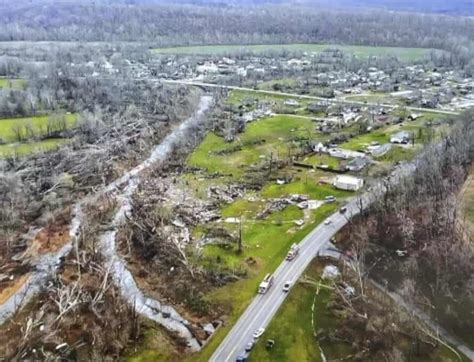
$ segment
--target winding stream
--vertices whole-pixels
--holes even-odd
[[[111,268],[113,279],[120,291],[122,296],[129,304],[134,306],[137,312],[143,316],[153,320],[169,330],[175,332],[181,337],[186,340],[190,349],[195,351],[200,349],[200,345],[188,328],[189,322],[182,317],[173,307],[162,304],[158,301],[147,297],[140,291],[132,275],[123,259],[117,254],[116,245],[116,235],[119,227],[124,221],[127,213],[131,212],[131,198],[141,181],[140,173],[156,163],[166,160],[175,145],[186,136],[187,132],[194,126],[203,122],[205,118],[205,113],[210,107],[212,100],[212,96],[204,95],[200,100],[196,112],[164,138],[147,159],[95,194],[87,197],[77,203],[74,207],[73,216],[69,230],[70,240],[58,252],[42,255],[34,264],[35,270],[18,290],[0,306],[0,324],[4,323],[8,318],[43,288],[48,278],[54,275],[62,260],[71,250],[80,234],[80,230],[84,217],[82,210],[82,205],[95,201],[103,194],[110,193],[116,198],[120,205],[114,216],[109,228],[99,238],[101,252]]]

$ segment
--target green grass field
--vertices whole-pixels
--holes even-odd
[[[247,268],[248,276],[238,281],[217,289],[206,296],[208,300],[225,307],[229,312],[225,325],[219,329],[201,353],[191,356],[185,360],[194,361],[207,361],[227,333],[256,294],[258,286],[265,274],[274,271],[284,258],[289,248],[293,243],[301,241],[314,227],[320,223],[337,208],[337,204],[325,204],[312,212],[311,221],[306,223],[304,227],[296,229],[292,223],[284,222],[297,216],[302,217],[302,212],[293,208],[275,214],[267,220],[259,221],[247,221],[244,226],[243,233],[244,250],[242,254],[237,254],[235,249],[225,250],[217,246],[209,246],[205,248],[205,254],[208,259],[214,259],[233,267],[246,264],[245,260],[249,257],[256,259],[256,264]],[[280,225],[272,220],[282,217],[283,221]]]
[[[200,264],[204,269],[216,271],[223,270],[245,271],[245,277],[209,292],[204,297],[211,303],[226,311],[224,318],[225,322],[200,353],[187,356],[185,361],[207,361],[256,294],[258,285],[265,274],[276,269],[293,243],[301,241],[309,232],[337,209],[338,203],[324,204],[315,210],[304,212],[295,206],[290,206],[263,219],[259,219],[255,216],[264,209],[268,199],[281,197],[296,193],[308,195],[312,199],[322,200],[325,196],[334,195],[340,200],[352,194],[336,190],[332,186],[318,184],[319,178],[328,174],[320,170],[302,169],[290,165],[272,172],[272,177],[260,191],[249,191],[231,203],[221,207],[222,218],[241,218],[243,250],[238,254],[236,242],[219,245],[211,244],[204,247],[199,257],[193,255],[193,261]],[[313,142],[323,135],[315,131],[315,125],[310,119],[293,117],[289,115],[279,115],[258,120],[247,125],[245,132],[235,141],[228,143],[214,133],[210,133],[188,158],[187,165],[203,168],[203,172],[184,174],[181,181],[198,197],[205,199],[210,185],[224,186],[249,176],[248,166],[268,161],[270,157],[284,159],[293,146],[298,147],[296,140],[309,137]],[[308,304],[314,296],[314,290],[297,284],[282,310],[283,316],[279,313],[266,334],[279,339],[280,348],[274,349],[271,355],[260,346],[256,346],[254,360],[271,361],[292,360],[288,357],[296,356],[300,360],[319,360],[319,349],[316,344],[310,345],[313,338],[308,325]],[[237,236],[240,226],[234,223],[220,222],[199,225],[192,231],[196,240],[205,235],[207,229],[222,228]],[[362,143],[374,140],[386,141],[389,136],[383,130],[353,141],[352,148],[358,148]],[[316,165],[323,163],[336,166],[338,161],[327,156],[311,156],[301,161]],[[134,356],[136,361],[143,361],[154,357],[167,359],[148,349]],[[336,358],[346,355],[347,348],[336,343],[331,347]],[[332,322],[325,313],[318,313],[319,323],[330,326]],[[283,185],[276,184],[275,177],[291,176],[291,181]],[[231,92],[232,103],[248,95],[243,92]],[[328,297],[323,295],[317,302],[318,310],[323,310]],[[301,227],[295,227],[294,220],[304,218],[306,223]],[[295,323],[291,322],[301,314],[305,317]],[[219,177],[206,177],[219,172]],[[266,141],[256,144],[251,141]]]
[[[36,137],[47,134],[47,126],[50,121],[53,129],[58,126],[59,122],[65,121],[65,127],[72,127],[77,121],[77,116],[74,114],[65,114],[63,120],[59,121],[63,116],[40,116],[30,117],[10,118],[0,119],[0,139],[4,142],[0,146],[0,156],[15,155],[25,155],[34,152],[54,149],[65,142],[66,140],[62,138],[53,138],[42,140],[33,140],[26,142],[18,142],[16,130],[21,130],[21,134],[25,134],[27,128],[31,130]]]
[[[223,218],[242,218],[243,253],[238,254],[236,244],[226,247],[215,245],[208,245],[203,250],[203,258],[199,261],[204,268],[213,270],[223,268],[247,271],[247,277],[214,290],[206,295],[207,299],[229,311],[224,326],[219,329],[201,353],[191,356],[186,360],[195,361],[207,361],[210,356],[256,293],[258,285],[265,274],[274,271],[283,259],[291,245],[302,240],[306,234],[336,210],[339,204],[324,204],[314,210],[304,212],[295,206],[289,206],[281,211],[273,213],[264,219],[257,219],[256,215],[264,209],[268,199],[281,197],[296,193],[308,195],[312,199],[322,200],[325,196],[334,195],[340,198],[348,197],[350,193],[338,191],[329,185],[319,185],[318,180],[324,174],[319,171],[298,169],[289,165],[282,170],[274,170],[273,175],[292,176],[292,181],[280,186],[275,181],[267,182],[260,192],[251,191],[221,209]],[[207,173],[219,172],[232,174],[232,176],[213,179],[213,183],[227,183],[246,176],[246,166],[268,159],[271,152],[275,158],[286,155],[289,147],[295,138],[307,137],[309,132],[314,129],[314,124],[308,119],[282,115],[262,119],[249,124],[245,132],[239,136],[239,140],[227,144],[220,136],[210,133],[188,159],[188,165],[206,168]],[[198,180],[188,175],[185,179],[198,194],[204,195]],[[237,224],[219,223],[218,227],[224,228],[237,235],[239,227]],[[216,151],[230,148],[240,144],[243,145],[241,150],[216,156]],[[209,224],[195,229],[194,236],[199,238],[207,227],[213,226]],[[245,143],[256,139],[265,139],[264,143],[252,146]],[[293,222],[297,219],[305,219],[304,227],[296,227]],[[206,186],[209,186],[207,182],[199,181]],[[254,260],[250,265],[247,260]],[[249,200],[251,196],[255,199]]]
[[[366,134],[363,134],[353,138],[346,142],[340,145],[341,148],[346,149],[357,151],[363,149],[367,146],[369,146],[371,142],[378,142],[381,144],[388,143],[390,140],[390,133],[386,132],[386,130],[377,130]]]
[[[309,119],[280,115],[259,120],[248,125],[245,133],[239,135],[240,139],[227,144],[224,139],[212,133],[208,134],[204,140],[191,155],[188,160],[188,164],[192,166],[204,168],[210,173],[217,172],[228,174],[232,174],[232,178],[239,178],[244,175],[245,167],[256,163],[268,161],[270,157],[274,157],[274,159],[286,157],[293,147],[292,139],[306,137],[316,137],[317,135],[314,129],[314,123]],[[238,151],[221,155],[216,155],[215,152],[225,150],[242,144],[242,149]],[[259,140],[264,140],[264,143],[251,145],[247,143]]]
[[[37,152],[50,150],[54,149],[68,141],[63,138],[52,138],[39,141],[35,141],[26,143],[12,143],[8,144],[0,145],[0,156],[22,156]]]
[[[9,118],[0,119],[0,137],[3,141],[12,142],[16,141],[15,136],[15,129],[19,127],[23,128],[26,127],[31,127],[31,128],[35,134],[42,135],[46,134],[46,129],[47,125],[50,120],[54,123],[55,116],[37,116],[33,117]],[[71,114],[64,115],[67,128],[68,127],[73,126],[76,121],[76,115]]]
[[[337,319],[328,312],[327,305],[331,297],[331,291],[325,288],[320,288],[318,294],[315,286],[299,283],[295,283],[287,298],[250,355],[249,361],[266,361],[270,362],[297,361],[322,361],[320,350],[320,345],[314,336],[312,321],[314,316],[315,331],[322,329],[328,330],[336,328]],[[333,342],[323,344],[325,356],[333,360],[348,357],[351,353],[351,348],[349,344],[342,342]],[[314,259],[303,274],[314,280],[319,280],[322,272],[323,262]],[[268,338],[275,341],[275,346],[270,350],[265,348],[265,342]],[[315,311],[313,316],[312,310],[313,300],[315,305]]]
[[[26,84],[26,80],[22,79],[16,79],[4,78],[0,78],[0,89],[5,88],[9,88],[18,89],[24,87]]]
[[[353,360],[353,351],[350,344],[343,341],[317,340],[313,333],[322,330],[326,332],[335,331],[340,327],[341,319],[328,310],[333,291],[328,288],[322,287],[317,291],[317,286],[300,283],[296,283],[290,291],[289,295],[250,354],[249,361],[267,362],[302,361],[322,361],[320,346],[327,361],[334,361]],[[443,345],[426,355],[416,356],[410,352],[413,347],[401,336],[397,337],[397,347],[404,350],[410,361],[423,362],[429,361],[444,362],[453,362],[458,361],[457,357]],[[304,275],[314,280],[330,286],[330,282],[320,280],[324,262],[315,258],[305,271]],[[270,350],[265,348],[265,343],[269,338],[275,341],[274,347]],[[311,310],[314,301],[314,316]],[[464,361],[468,360],[465,356],[461,355]],[[314,322],[314,330],[312,325],[312,318]]]
[[[365,102],[376,103],[391,104],[395,104],[402,103],[392,97],[391,97],[389,93],[375,92],[370,92],[372,93],[362,94],[358,94],[348,95],[343,98],[349,101],[354,101]]]
[[[320,52],[326,49],[332,49],[336,48],[352,54],[358,57],[379,56],[396,56],[405,61],[421,59],[429,53],[430,49],[418,48],[386,47],[363,46],[353,45],[321,44],[270,44],[268,45],[215,45],[189,46],[166,48],[160,48],[153,50],[158,53],[163,54],[182,54],[205,55],[220,55],[233,54],[241,52],[251,52],[284,51],[293,51]]]

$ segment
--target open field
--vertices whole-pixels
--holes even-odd
[[[441,118],[441,116],[433,113],[425,113],[415,121],[406,121],[402,123],[385,126],[368,133],[359,135],[342,144],[340,147],[352,150],[359,150],[364,148],[372,142],[379,142],[380,144],[389,143],[391,135],[392,135],[400,131],[404,131],[411,132],[415,138],[415,143],[419,143],[424,140],[420,138],[427,132],[426,122]],[[443,126],[433,126],[433,136],[435,137],[443,131]]]
[[[318,343],[315,339],[311,321],[313,317],[311,309],[316,291],[314,286],[296,282],[287,299],[270,324],[250,355],[250,361],[322,361]],[[316,299],[315,309],[317,318],[316,330],[331,326],[335,323],[328,316],[326,305],[329,301],[330,291],[322,289]],[[325,349],[326,356],[333,358],[337,356],[342,357],[349,355],[350,347],[343,343],[334,343],[331,348],[334,352]],[[305,275],[313,279],[319,279],[323,266],[315,260],[306,268]],[[265,342],[268,338],[275,340],[275,345],[272,350],[265,349]],[[342,352],[336,354],[336,350]]]
[[[28,117],[0,119],[0,139],[5,143],[0,145],[0,156],[15,155],[25,155],[34,152],[54,149],[66,141],[64,138],[51,138],[40,140],[34,139],[46,135],[49,127],[51,131],[60,129],[64,126],[66,128],[72,127],[77,121],[77,117],[74,113],[55,116],[42,116]],[[18,142],[18,137],[19,133],[28,138],[27,141]]]
[[[26,80],[22,79],[16,79],[4,78],[0,78],[0,89],[5,88],[11,88],[16,89],[24,87],[26,84]]]
[[[0,145],[0,156],[7,156],[16,155],[21,156],[36,152],[43,151],[51,150],[56,148],[68,141],[63,138],[51,138],[43,140],[24,143],[12,143],[8,144]]]
[[[314,200],[324,200],[325,196],[334,195],[341,201],[353,193],[336,190],[331,186],[318,183],[321,177],[334,176],[324,171],[296,167],[289,163],[280,168],[256,170],[277,160],[287,160],[309,141],[324,141],[329,137],[316,130],[316,125],[311,118],[288,115],[278,115],[259,119],[247,124],[245,132],[238,134],[234,141],[226,142],[223,137],[210,132],[188,158],[187,165],[202,169],[196,173],[187,173],[181,176],[181,180],[198,198],[207,199],[209,185],[224,187],[256,177],[266,180],[261,189],[248,191],[229,204],[225,204],[220,207],[221,220],[196,226],[192,232],[194,240],[205,239],[209,230],[223,230],[232,236],[232,240],[218,241],[204,245],[198,257],[194,257],[193,261],[209,271],[218,271],[232,270],[240,279],[206,293],[203,298],[225,312],[224,323],[201,352],[187,357],[186,361],[207,361],[251,301],[262,278],[276,269],[293,243],[298,242],[314,228],[335,211],[340,203],[323,204],[317,209],[304,211],[293,205],[272,213],[263,219],[256,216],[266,208],[270,200],[297,194],[303,194]],[[314,296],[313,289],[297,285],[295,289],[298,303],[291,299],[296,306],[286,303],[284,307],[292,315],[284,317],[288,322],[297,315]],[[387,143],[392,130],[391,126],[349,140],[352,149],[357,149],[363,144],[376,140]],[[248,97],[275,102],[282,101],[281,97],[254,95],[246,92],[232,91],[227,101],[236,104]],[[299,161],[312,165],[327,164],[336,167],[339,161],[326,155],[308,155]],[[288,360],[288,353],[293,354],[293,348],[287,349],[282,347],[281,354],[269,356],[264,348],[255,360]],[[293,335],[309,344],[313,334],[306,335],[308,318],[303,318]],[[313,345],[311,350],[303,349],[295,354],[302,359],[319,360],[319,350]],[[347,356],[347,346],[333,344],[333,356]],[[403,152],[387,156],[391,162],[395,158],[410,158],[411,152]],[[138,361],[153,355],[153,351],[149,349],[134,356]],[[238,236],[241,229],[243,250],[238,252]],[[318,308],[323,309],[329,298],[328,292],[327,299],[318,300]],[[422,127],[423,120],[417,121],[406,127]],[[304,219],[304,226],[296,226],[294,220]],[[289,180],[283,184],[276,183],[277,178]],[[285,335],[285,328],[274,333]],[[321,322],[331,325],[330,319]],[[402,127],[396,125],[393,132]],[[247,109],[253,107],[251,101]],[[288,340],[289,345],[295,341]]]
[[[314,200],[324,200],[324,196],[335,195],[340,201],[354,193],[336,190],[330,185],[319,184],[320,177],[327,176],[324,172],[310,169],[300,169],[290,164],[280,169],[275,168],[270,172],[260,174],[266,181],[261,189],[248,191],[228,204],[223,204],[219,209],[223,220],[197,225],[192,232],[193,238],[199,240],[207,235],[210,230],[224,230],[234,237],[230,240],[206,244],[198,256],[193,256],[193,261],[209,271],[220,271],[231,270],[239,276],[238,280],[212,290],[204,295],[206,301],[224,311],[224,325],[218,329],[213,337],[200,353],[188,356],[187,361],[207,361],[211,355],[256,294],[258,286],[265,274],[273,272],[281,262],[292,244],[300,242],[307,234],[336,210],[340,203],[322,203],[318,208],[302,210],[295,205],[289,205],[279,211],[274,211],[264,218],[258,217],[272,199],[287,197],[293,194],[303,194]],[[208,199],[207,189],[212,185],[223,187],[247,179],[251,173],[250,166],[266,163],[273,156],[273,161],[286,158],[293,147],[298,148],[300,143],[318,137],[319,133],[314,130],[314,123],[309,119],[283,115],[260,119],[248,124],[244,133],[240,134],[238,139],[229,143],[214,133],[209,133],[187,160],[188,165],[200,168],[204,171],[183,174],[177,182],[185,184],[197,198]],[[131,357],[133,361],[143,361],[153,357],[167,359],[148,348]],[[237,241],[240,228],[242,233],[242,252],[238,251]],[[275,183],[277,177],[288,178],[288,182],[282,185]],[[301,226],[294,225],[297,219],[303,219],[305,223]],[[225,219],[238,220],[242,223],[229,221]],[[207,178],[217,173],[217,177]]]
[[[16,134],[15,130],[18,128],[23,128],[27,127],[31,128],[34,133],[38,135],[42,135],[46,134],[48,122],[50,122],[54,125],[62,116],[54,117],[56,116],[49,116],[44,116],[27,117],[15,118],[10,118],[0,119],[0,138],[4,141],[12,142],[15,141]],[[64,122],[66,123],[66,127],[69,127],[75,124],[76,120],[76,115],[72,114],[65,114],[64,117]]]
[[[325,204],[313,212],[311,221],[301,228],[295,228],[292,223],[284,223],[278,224],[270,220],[257,223],[246,222],[243,230],[244,252],[238,256],[234,250],[225,250],[215,246],[207,247],[205,252],[207,256],[217,258],[230,265],[238,265],[242,263],[250,256],[255,259],[257,264],[247,267],[248,276],[234,283],[230,283],[210,293],[206,296],[208,300],[225,307],[229,312],[225,325],[218,330],[209,343],[200,354],[190,356],[187,360],[194,361],[207,361],[211,355],[240,316],[255,295],[259,284],[266,273],[271,272],[277,268],[293,243],[298,242],[309,232],[329,215],[333,213],[337,206],[336,204]],[[289,212],[284,211],[271,216],[275,219],[280,217],[284,218],[284,214]],[[293,209],[291,212],[297,211]]]
[[[325,334],[337,331],[341,326],[343,313],[338,317],[331,312],[331,302],[333,291],[324,287],[317,288],[316,286],[305,283],[297,282],[291,290],[288,297],[250,354],[249,361],[270,361],[275,362],[282,361],[323,361],[321,354],[322,349],[327,360],[343,360],[351,356],[354,352],[349,343],[337,339],[333,341],[324,340],[318,341],[314,335],[314,331],[319,332],[323,330]],[[423,362],[428,361],[458,361],[457,357],[445,347],[439,347],[427,355],[419,356],[409,352],[413,348],[408,341],[399,336],[397,342],[398,348],[408,353],[413,361]],[[314,281],[320,281],[322,285],[332,286],[331,282],[320,280],[323,267],[327,262],[316,259],[307,267],[304,275]],[[271,349],[265,349],[265,342],[269,339],[275,340],[275,346]],[[314,301],[314,316],[311,312]],[[370,292],[373,297],[378,293]],[[312,324],[312,318],[314,323],[314,330]]]
[[[201,265],[208,269],[225,268],[243,272],[247,275],[238,281],[214,290],[205,296],[212,303],[216,303],[228,311],[225,325],[219,329],[201,353],[188,357],[193,361],[206,361],[222,340],[256,293],[258,285],[265,274],[275,270],[288,251],[291,244],[301,241],[307,233],[337,209],[339,203],[323,204],[317,209],[304,211],[294,206],[288,206],[283,210],[274,212],[264,219],[257,218],[257,214],[264,209],[268,200],[287,196],[293,194],[304,194],[315,200],[323,200],[325,196],[334,195],[339,199],[343,199],[353,193],[336,190],[331,185],[322,185],[318,183],[319,178],[325,174],[321,171],[298,169],[290,165],[278,170],[271,171],[273,178],[279,176],[292,176],[288,183],[280,185],[273,181],[268,181],[259,192],[250,191],[230,204],[223,206],[221,212],[223,218],[241,219],[242,225],[243,250],[241,254],[237,252],[237,245],[208,245],[204,247]],[[272,152],[276,160],[277,156],[286,157],[289,144],[302,137],[317,137],[317,134],[311,134],[314,124],[308,119],[284,115],[266,118],[250,123],[237,142],[227,143],[220,137],[211,132],[188,159],[188,165],[206,168],[207,173],[230,173],[232,176],[224,176],[211,180],[215,184],[223,184],[244,178],[250,165],[266,160]],[[218,227],[226,229],[234,235],[238,235],[239,223],[220,223],[216,225],[210,224],[199,226],[193,232],[195,239],[203,236],[206,228]],[[185,179],[200,195],[204,194],[200,188],[209,186],[206,181],[200,183],[188,175]],[[242,149],[222,155],[215,155],[216,151],[236,146],[242,144]],[[300,227],[293,224],[296,219],[302,219],[306,222]],[[263,138],[266,142],[259,144],[245,144]]]
[[[231,175],[232,178],[240,178],[245,172],[245,168],[251,165],[263,162],[268,162],[272,156],[274,160],[286,158],[288,154],[294,152],[294,147],[298,147],[295,141],[313,139],[320,137],[314,129],[314,124],[310,119],[300,118],[284,115],[269,117],[249,124],[244,134],[240,135],[238,140],[228,143],[222,138],[210,133],[190,157],[188,163],[192,166],[206,168],[209,173],[217,172]],[[239,148],[234,152],[229,152],[235,148]],[[220,156],[216,152],[224,152]]]
[[[418,48],[386,47],[361,46],[355,45],[320,44],[270,44],[266,45],[216,45],[194,46],[189,46],[166,48],[159,48],[154,50],[161,54],[182,54],[205,55],[218,55],[233,54],[241,52],[248,52],[287,51],[295,51],[320,52],[326,49],[333,49],[337,48],[346,52],[351,53],[358,57],[379,56],[396,56],[403,60],[413,60],[420,59],[429,53],[430,49]]]

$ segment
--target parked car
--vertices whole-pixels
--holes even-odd
[[[336,201],[336,197],[332,195],[327,196],[325,198],[325,202],[327,203],[331,203]]]
[[[261,335],[262,336],[265,331],[265,329],[264,328],[260,328],[258,329],[254,332],[253,337],[254,339],[258,339]]]
[[[236,362],[246,362],[248,360],[248,356],[245,352],[244,354],[239,355],[236,360]]]
[[[291,287],[292,283],[291,281],[287,281],[284,285],[283,288],[283,292],[289,292],[289,291]]]
[[[250,352],[253,348],[255,344],[255,342],[253,341],[249,341],[251,342],[248,342],[245,348],[246,353],[247,352]]]

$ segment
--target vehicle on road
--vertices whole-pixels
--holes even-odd
[[[253,348],[255,344],[255,342],[253,341],[249,341],[251,342],[248,342],[245,348],[246,353],[247,352],[250,352]]]
[[[329,225],[333,222],[329,219],[326,219],[324,222],[324,225]]]
[[[239,355],[236,360],[236,362],[246,362],[248,359],[248,354],[244,353],[244,354]]]
[[[273,285],[274,279],[273,275],[269,274],[268,273],[260,284],[258,289],[258,293],[261,294],[265,294],[270,288]]]
[[[299,253],[299,251],[300,249],[298,244],[294,243],[290,248],[290,249],[286,257],[286,260],[290,261],[294,259]]]
[[[325,198],[325,202],[327,203],[331,203],[336,201],[336,197],[332,195],[327,196]]]
[[[258,329],[254,332],[253,337],[255,340],[262,336],[265,331],[265,329],[264,328],[260,328]]]
[[[339,212],[342,214],[343,214],[347,211],[347,207],[344,206],[340,208]]]
[[[287,281],[284,285],[283,288],[283,292],[289,292],[289,291],[291,287],[292,283],[291,281]]]

